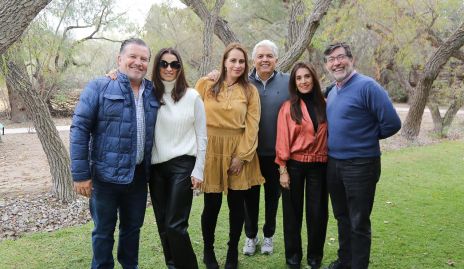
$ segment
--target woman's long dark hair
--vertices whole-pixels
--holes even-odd
[[[178,62],[180,62],[181,66],[179,70],[177,70],[177,76],[175,85],[171,95],[174,101],[174,102],[178,102],[182,98],[186,91],[189,86],[185,77],[183,64],[182,60],[178,51],[173,48],[161,48],[154,58],[153,67],[152,77],[151,79],[155,87],[154,91],[155,97],[159,100],[161,104],[164,104],[162,98],[165,91],[164,85],[162,82],[160,74],[160,68],[159,64],[163,55],[166,54],[171,54],[176,56]]]
[[[301,102],[301,98],[298,93],[298,89],[296,83],[296,73],[299,69],[303,68],[308,69],[312,77],[313,85],[312,91],[313,97],[314,109],[316,113],[318,123],[326,122],[326,103],[322,93],[320,84],[319,79],[317,73],[315,69],[311,64],[307,64],[303,62],[297,62],[294,66],[290,74],[289,83],[289,90],[291,107],[290,108],[290,113],[291,117],[297,124],[301,124],[303,116],[300,103]]]
[[[249,66],[248,63],[248,58],[246,50],[240,43],[233,42],[226,47],[222,57],[221,65],[220,70],[220,74],[219,78],[212,86],[211,92],[212,96],[216,98],[216,100],[227,74],[226,73],[225,63],[231,50],[236,49],[240,51],[244,54],[245,64],[245,69],[242,75],[237,79],[237,83],[243,87],[245,95],[248,98],[250,94],[250,85],[248,77]]]

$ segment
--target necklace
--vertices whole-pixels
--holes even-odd
[[[229,85],[226,82],[227,90],[225,92],[225,102],[224,107],[226,110],[230,110],[232,107],[231,108],[231,103],[232,89],[233,91],[232,87],[238,82],[236,80],[235,82]]]
[[[236,81],[231,84],[230,85],[226,83],[228,88],[229,88],[235,85],[238,81]]]

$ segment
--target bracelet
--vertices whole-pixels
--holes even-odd
[[[281,168],[281,167],[278,168],[279,174],[282,175],[287,173],[287,167],[285,166]]]

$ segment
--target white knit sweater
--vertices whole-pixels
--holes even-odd
[[[202,181],[206,150],[207,141],[206,120],[204,105],[196,89],[188,88],[184,96],[176,103],[174,101],[171,96],[175,81],[168,82],[164,80],[165,93],[162,98],[166,105],[162,105],[158,111],[155,129],[154,141],[151,164],[155,164],[164,162],[176,157],[184,155],[196,156],[196,160],[194,168],[191,175],[196,178]]]

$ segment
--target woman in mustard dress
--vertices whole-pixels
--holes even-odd
[[[260,104],[258,91],[248,80],[248,67],[246,50],[239,43],[232,43],[226,47],[222,59],[219,79],[215,82],[205,78],[200,79],[195,86],[203,99],[206,113],[208,143],[207,148],[203,183],[201,188],[204,192],[204,207],[201,219],[204,248],[204,254],[203,261],[207,268],[219,268],[214,251],[214,235],[218,216],[222,202],[222,192],[226,193],[229,210],[229,241],[225,268],[237,268],[238,262],[238,245],[244,221],[244,197],[246,192],[251,186],[263,184],[264,179],[261,175],[256,150],[258,142],[257,135],[260,116]]]

